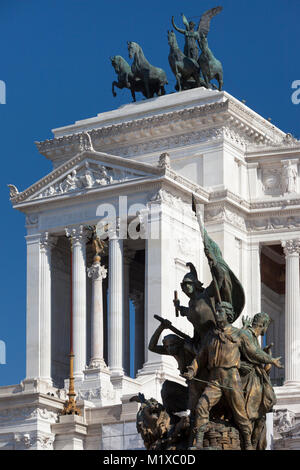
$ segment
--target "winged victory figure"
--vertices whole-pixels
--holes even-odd
[[[176,31],[182,34],[184,34],[185,38],[184,54],[188,57],[198,62],[199,50],[197,43],[200,44],[200,40],[202,35],[207,36],[210,29],[210,23],[212,18],[218,14],[223,10],[223,6],[219,6],[206,11],[201,17],[197,30],[195,30],[195,23],[192,21],[188,21],[184,14],[182,14],[182,19],[184,24],[186,28],[185,30],[177,27],[174,20],[174,16],[172,16],[172,24]]]

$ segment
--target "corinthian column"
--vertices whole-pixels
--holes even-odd
[[[114,376],[123,376],[124,373],[122,365],[123,347],[123,240],[119,238],[119,227],[117,226],[110,229],[109,234],[109,309],[108,346],[109,366],[113,377]]]
[[[40,328],[41,339],[40,346],[40,378],[52,384],[51,373],[51,249],[54,244],[54,239],[50,239],[48,232],[46,232],[41,236],[40,243],[40,318],[41,323]]]
[[[92,280],[92,297],[91,320],[91,360],[88,368],[99,369],[107,367],[104,360],[103,351],[104,330],[103,327],[103,304],[102,281],[106,278],[107,270],[100,263],[100,257],[95,256],[93,264],[87,271],[89,276]]]
[[[72,284],[73,324],[73,332],[74,366],[74,378],[83,378],[83,371],[86,365],[86,237],[83,225],[73,228],[66,228],[66,235],[71,238],[73,258],[72,265]]]
[[[286,283],[285,306],[285,385],[300,385],[300,303],[299,280],[299,265],[300,239],[284,241],[282,243],[286,257]]]

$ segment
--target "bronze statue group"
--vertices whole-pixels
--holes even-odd
[[[209,449],[226,450],[264,450],[266,446],[266,414],[272,411],[276,399],[269,376],[272,365],[282,369],[280,358],[272,358],[271,353],[271,345],[263,349],[260,345],[259,338],[266,334],[270,321],[268,313],[256,313],[252,320],[243,317],[243,328],[237,328],[232,325],[240,315],[244,307],[245,299],[243,287],[223,258],[219,247],[208,235],[203,225],[201,214],[196,212],[202,235],[205,253],[210,267],[212,282],[206,289],[199,280],[194,265],[188,262],[190,272],[184,276],[181,286],[182,290],[189,298],[189,307],[182,307],[176,295],[174,302],[176,312],[193,324],[194,332],[192,338],[176,329],[169,320],[155,316],[160,322],[149,343],[149,350],[159,354],[173,356],[177,361],[180,375],[186,379],[186,386],[168,380],[164,382],[161,393],[162,405],[153,399],[147,400],[142,393],[133,399],[142,403],[137,418],[137,428],[144,440],[146,448],[150,450]],[[163,338],[162,345],[158,345],[159,339],[165,329],[169,329],[177,334],[169,334]]]
[[[221,62],[217,60],[208,45],[207,37],[210,27],[211,19],[222,11],[222,7],[217,7],[207,11],[202,15],[197,29],[195,31],[195,23],[187,20],[184,14],[182,14],[182,19],[186,29],[181,29],[175,25],[174,17],[172,17],[172,24],[176,31],[184,35],[185,39],[184,51],[180,51],[174,31],[168,31],[168,43],[170,47],[169,57],[168,58],[171,69],[176,79],[176,84],[175,89],[178,91],[186,90],[198,87],[216,88],[216,85],[210,83],[215,78],[218,83],[218,88],[221,92],[223,84],[223,70]],[[117,55],[110,58],[113,67],[118,77],[118,81],[113,81],[112,86],[112,92],[114,97],[116,96],[115,87],[122,89],[126,88],[130,89],[134,103],[136,100],[136,92],[142,93],[145,98],[153,98],[155,95],[160,96],[165,94],[165,86],[168,82],[166,74],[164,70],[150,64],[146,58],[140,45],[134,42],[128,42],[128,48],[129,56],[133,61],[131,67],[122,56]]]

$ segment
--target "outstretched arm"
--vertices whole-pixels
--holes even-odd
[[[283,368],[280,362],[280,358],[274,358],[265,352],[259,347],[255,347],[244,332],[241,335],[241,348],[244,355],[250,362],[262,364],[270,364],[274,365],[278,368]]]
[[[177,31],[182,34],[185,34],[185,30],[179,28],[175,25],[174,16],[172,16],[172,24],[176,31]]]

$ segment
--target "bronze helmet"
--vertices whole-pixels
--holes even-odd
[[[198,279],[198,277],[196,269],[194,265],[190,262],[186,264],[186,266],[190,268],[190,272],[185,275],[181,284],[181,287],[183,287],[183,284],[188,283],[193,283],[196,289],[203,291],[203,283],[201,283]]]

